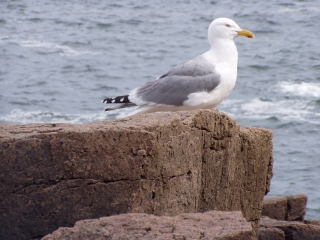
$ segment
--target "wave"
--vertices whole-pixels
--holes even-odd
[[[14,109],[9,113],[4,115],[0,115],[0,123],[11,124],[17,124],[40,123],[71,123],[76,124],[92,122],[107,120],[112,120],[126,117],[134,108],[128,108],[126,109],[121,109],[110,112],[106,112],[102,109],[97,112],[92,112],[69,114],[65,114],[57,112],[46,112],[38,110],[32,111],[24,111],[21,109]]]
[[[275,88],[277,93],[276,97],[268,99],[256,98],[250,99],[249,101],[240,99],[228,99],[218,106],[218,108],[226,112],[231,116],[238,119],[244,118],[251,119],[275,119],[281,121],[297,121],[306,122],[314,124],[320,124],[319,111],[318,113],[320,97],[320,83],[306,82],[283,81],[278,83]]]
[[[225,100],[218,108],[226,112],[231,116],[235,118],[258,119],[269,119],[274,118],[280,121],[293,121],[306,122],[314,124],[320,124],[320,113],[315,113],[314,108],[309,100],[290,100],[268,101],[263,100],[258,98],[255,98],[247,102],[243,100]]]
[[[79,51],[75,50],[68,46],[55,43],[42,41],[34,40],[23,40],[15,39],[9,36],[0,36],[0,42],[8,42],[19,45],[19,46],[29,48],[41,48],[46,49],[47,53],[54,53],[58,52],[61,56],[69,56],[88,55],[98,55],[102,54],[101,52],[83,51]]]
[[[310,101],[293,100],[267,101],[257,98],[255,98],[249,101],[241,100],[226,100],[218,106],[218,109],[225,112],[232,117],[236,119],[250,119],[254,120],[259,119],[274,119],[281,122],[290,122],[294,121],[301,122],[305,122],[318,125],[320,122],[320,113],[314,112],[314,106],[310,105]],[[83,123],[107,120],[112,120],[126,117],[134,108],[128,108],[107,112],[103,111],[103,109],[96,111],[88,111],[83,113],[67,114],[57,112],[39,111],[41,110],[31,111],[24,111],[21,109],[14,109],[10,112],[8,114],[0,115],[0,123],[7,123],[22,124],[42,122],[57,123],[55,122],[68,123]]]
[[[64,114],[56,112],[44,112],[39,110],[33,111],[24,111],[20,109],[13,109],[10,113],[0,116],[0,122],[3,123],[17,124],[40,123],[44,122],[49,123],[81,123],[99,121],[106,120],[108,117],[103,110],[100,112],[92,113],[70,114]]]
[[[300,83],[288,81],[284,81],[279,84],[279,89],[283,92],[287,94],[290,94],[298,96],[304,96],[311,97],[320,98],[320,83],[306,82],[300,82]]]
[[[32,40],[23,40],[18,42],[21,47],[39,48],[43,48],[47,49],[49,53],[56,52],[58,51],[59,52],[61,56],[74,56],[86,54],[94,55],[103,54],[98,52],[84,51],[77,51],[68,46],[62,45],[55,43],[47,42]]]

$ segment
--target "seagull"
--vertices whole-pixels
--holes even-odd
[[[111,103],[116,105],[105,109],[105,111],[137,106],[128,116],[141,113],[162,112],[202,109],[210,109],[215,107],[223,101],[230,93],[233,89],[235,85],[237,77],[238,51],[233,39],[238,36],[243,36],[249,38],[254,38],[254,34],[247,30],[241,29],[233,20],[226,18],[219,18],[212,21],[208,29],[208,40],[211,48],[206,52],[188,61],[182,63],[174,67],[164,74],[154,80],[147,82],[141,86],[134,89],[127,95],[106,98],[101,102],[109,104]]]

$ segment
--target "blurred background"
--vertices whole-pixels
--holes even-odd
[[[236,87],[227,99],[217,107],[220,111],[225,112],[243,126],[270,128],[274,135],[274,173],[269,197],[306,193],[309,197],[306,218],[311,219],[320,219],[320,35],[319,27],[320,2],[316,0],[304,1],[290,1],[272,0],[264,2],[258,1],[150,1],[130,0],[106,1],[90,1],[17,0],[17,1],[0,1],[0,124],[10,123],[21,124],[37,122],[55,122],[82,123],[113,119],[125,116],[131,109],[105,113],[102,98],[124,94],[128,94],[130,90],[164,73],[175,65],[192,58],[208,50],[207,29],[212,20],[219,17],[228,17],[236,21],[240,27],[250,30],[255,34],[256,39],[236,38],[239,55],[238,78]]]

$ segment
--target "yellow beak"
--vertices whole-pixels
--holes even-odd
[[[243,30],[238,31],[238,36],[243,36],[249,38],[254,38],[254,34],[251,32],[247,30],[241,29]]]

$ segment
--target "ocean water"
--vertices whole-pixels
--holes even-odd
[[[274,135],[274,174],[271,184],[271,191],[268,196],[279,196],[305,193],[309,196],[306,218],[320,220],[320,33],[319,28],[320,4],[319,0],[301,1],[289,1],[271,0],[266,2],[256,1],[151,1],[130,0],[110,1],[76,1],[26,0],[0,1],[0,123],[66,122],[71,123],[82,123],[112,119],[125,116],[129,110],[121,110],[108,113],[103,111],[106,106],[101,103],[102,98],[128,93],[132,89],[164,73],[173,66],[196,56],[208,50],[207,29],[212,20],[219,17],[228,17],[233,19],[243,28],[253,31],[256,37],[254,40],[239,37],[235,40],[237,45],[239,54],[238,77],[236,87],[227,99],[217,107],[220,111],[225,112],[243,126],[270,128]]]

